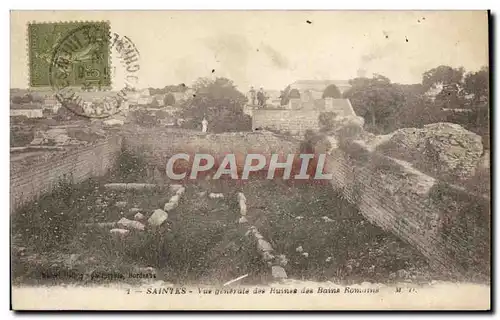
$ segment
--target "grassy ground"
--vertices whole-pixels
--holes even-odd
[[[169,213],[168,221],[158,228],[132,232],[123,238],[109,233],[110,227],[88,227],[90,223],[115,222],[124,217],[134,219],[128,210],[133,207],[142,208],[142,213],[148,217],[155,209],[163,207],[173,194],[168,188],[138,192],[105,190],[104,182],[143,182],[148,180],[144,161],[139,157],[124,153],[119,160],[115,170],[105,177],[75,185],[62,184],[53,192],[27,205],[12,216],[12,270],[14,283],[46,284],[51,283],[124,281],[135,282],[139,280],[126,276],[131,272],[142,272],[148,267],[154,268],[157,279],[180,284],[194,283],[219,284],[248,273],[245,283],[257,283],[269,280],[269,269],[261,260],[252,241],[245,234],[246,228],[238,223],[239,214],[236,193],[242,191],[248,200],[248,219],[272,245],[276,252],[285,254],[289,261],[286,269],[289,277],[297,279],[328,280],[347,283],[369,281],[387,282],[405,279],[426,281],[437,276],[430,271],[424,258],[408,245],[366,221],[356,210],[334,192],[329,185],[290,185],[278,180],[274,181],[258,179],[243,184],[232,181],[200,181],[188,185],[178,207]],[[224,199],[211,199],[199,192],[224,192]],[[124,274],[124,279],[93,277],[99,274]],[[126,207],[116,206],[119,201],[126,201]],[[296,252],[300,245],[304,252]]]
[[[102,181],[91,180],[77,186],[61,185],[58,191],[26,206],[13,216],[12,225],[13,240],[12,265],[14,282],[35,284],[104,281],[100,278],[92,280],[92,273],[123,274],[125,278],[118,281],[138,281],[126,276],[131,272],[136,272],[148,267],[155,268],[158,279],[178,283],[200,282],[213,283],[222,283],[244,274],[251,273],[250,281],[260,281],[265,271],[252,243],[244,236],[245,232],[237,222],[238,216],[231,201],[197,196],[203,188],[192,184],[181,199],[180,206],[170,213],[168,221],[159,228],[132,232],[123,238],[112,235],[109,231],[112,227],[89,227],[88,223],[115,222],[122,217],[133,218],[128,209],[134,207],[143,208],[142,212],[147,216],[154,210],[163,206],[173,194],[167,189],[142,192],[121,192],[105,190]],[[117,207],[116,202],[127,201],[126,208]],[[85,279],[74,275],[85,274]]]
[[[346,283],[375,282],[387,282],[407,280],[418,281],[429,281],[441,277],[431,271],[424,257],[409,245],[365,220],[355,207],[344,200],[328,185],[307,185],[291,186],[287,184],[268,181],[257,181],[244,187],[244,191],[247,196],[251,217],[250,221],[256,225],[266,239],[270,241],[276,251],[285,255],[289,261],[287,268],[289,276],[296,279],[324,281],[329,280]]]

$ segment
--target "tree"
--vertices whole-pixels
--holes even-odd
[[[391,115],[388,121],[389,127],[395,130],[395,129],[407,127],[421,127],[427,124],[446,121],[446,117],[445,114],[441,108],[437,108],[434,102],[429,97],[424,94],[421,84],[407,85],[393,84],[399,87],[402,91],[405,98],[404,106]]]
[[[451,67],[442,65],[435,68],[429,70],[424,73],[422,83],[424,90],[428,91],[431,88],[443,85],[445,86],[450,85],[461,85],[463,77],[465,71],[463,67],[457,68],[455,69]]]
[[[464,82],[464,90],[467,95],[472,95],[471,106],[475,110],[476,116],[476,126],[481,126],[481,114],[488,113],[489,107],[489,72],[488,67],[484,66],[479,71],[475,72],[468,73],[465,77]],[[480,108],[485,108],[487,112],[481,112]]]
[[[457,68],[442,65],[427,71],[423,74],[422,85],[425,91],[433,90],[438,91],[435,97],[436,106],[442,108],[456,108],[461,106],[464,104],[463,85],[463,77],[465,71],[463,67]]]
[[[11,96],[11,102],[15,104],[22,104],[23,102],[23,97],[21,96]]]
[[[390,116],[397,112],[403,106],[405,99],[403,92],[397,85],[392,84],[388,78],[375,74],[373,78],[356,78],[349,81],[351,88],[344,93],[344,97],[350,100],[357,115],[364,117],[367,124],[371,127],[370,129],[382,132],[388,130]]]
[[[136,110],[129,113],[129,116],[132,122],[145,127],[153,127],[157,125],[159,121],[158,117],[156,115],[152,115],[152,113],[146,109],[138,109],[140,110]]]
[[[479,71],[475,72],[471,72],[466,75],[464,79],[464,89],[465,93],[473,96],[472,99],[473,105],[478,105],[482,103],[489,103],[489,71],[487,67],[482,67]]]
[[[209,132],[239,131],[246,131],[251,130],[251,118],[242,111],[247,99],[236,87],[232,81],[226,78],[217,78],[213,80],[205,78],[201,78],[196,81],[194,87],[197,93],[184,103],[180,116],[185,119],[189,119],[188,127],[195,128],[199,128],[204,117],[207,119]]]
[[[158,107],[159,105],[159,103],[157,99],[155,98],[154,97],[150,105],[153,107]]]
[[[289,95],[289,99],[300,99],[301,96],[299,91],[298,90],[294,88],[295,89],[291,89]]]
[[[189,88],[183,83],[176,85],[168,85],[163,88],[151,88],[153,87],[148,88],[150,92],[151,95],[162,94],[164,94],[172,92],[184,92]]]
[[[338,87],[333,84],[327,86],[324,91],[322,97],[323,99],[329,97],[336,99],[338,99],[342,97],[342,95]]]
[[[175,97],[172,93],[168,93],[164,98],[164,105],[167,106],[171,106],[175,105],[176,99],[175,101]]]

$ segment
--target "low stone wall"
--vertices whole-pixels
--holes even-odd
[[[33,156],[22,157],[16,156],[12,157],[11,161],[10,192],[10,212],[12,213],[21,206],[47,192],[52,191],[57,184],[63,180],[72,183],[79,183],[91,177],[100,176],[104,175],[114,164],[117,157],[121,149],[121,137],[114,136],[85,147],[76,147],[63,151],[55,151],[41,153]]]
[[[152,165],[164,168],[169,158],[176,153],[186,153],[190,154],[199,153],[204,153],[213,155],[217,158],[229,153],[244,155],[251,153],[257,153],[267,155],[274,153],[290,154],[298,153],[299,143],[296,139],[286,137],[269,132],[234,132],[215,134],[205,133],[189,130],[160,128],[158,129],[143,129],[126,131],[123,136],[124,140],[124,148],[134,153],[139,153]]]
[[[258,128],[275,130],[282,132],[289,132],[295,135],[303,135],[306,130],[319,130],[319,121],[318,119],[320,112],[312,110],[275,110],[265,109],[263,110],[254,110],[252,117],[252,129],[254,130]]]
[[[471,193],[458,187],[435,179],[415,169],[411,164],[382,155],[376,152],[371,152],[356,143],[352,143],[343,149],[335,149],[328,158],[327,169],[333,176],[332,185],[342,191],[347,200],[357,205],[364,216],[373,223],[409,242],[427,257],[434,268],[446,273],[482,280],[489,278],[490,268],[490,200],[483,196]]]

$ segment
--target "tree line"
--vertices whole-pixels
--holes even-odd
[[[405,84],[394,83],[388,78],[382,75],[376,74],[371,77],[354,78],[349,81],[351,87],[343,93],[334,85],[327,86],[322,97],[345,98],[349,99],[357,115],[365,118],[365,129],[376,134],[385,134],[404,127],[420,127],[426,124],[438,122],[451,122],[456,123],[482,136],[484,145],[488,148],[489,144],[489,71],[486,66],[475,72],[466,72],[464,68],[453,68],[449,66],[439,66],[423,73],[421,83]],[[185,119],[184,127],[199,129],[203,118],[208,119],[209,132],[238,131],[251,130],[251,118],[242,111],[248,99],[230,79],[220,77],[215,79],[199,78],[193,86],[195,94],[179,104],[179,110],[176,116]],[[300,92],[287,86],[281,93],[281,104],[286,105],[292,98],[300,98]],[[169,86],[159,90],[171,93],[173,89],[184,90],[185,86],[181,85]],[[170,105],[174,103],[173,97],[167,94],[165,104]]]

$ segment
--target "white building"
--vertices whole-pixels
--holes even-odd
[[[43,118],[43,108],[41,105],[37,104],[11,104],[10,107],[10,115],[11,117],[18,116],[25,116],[29,118]]]

